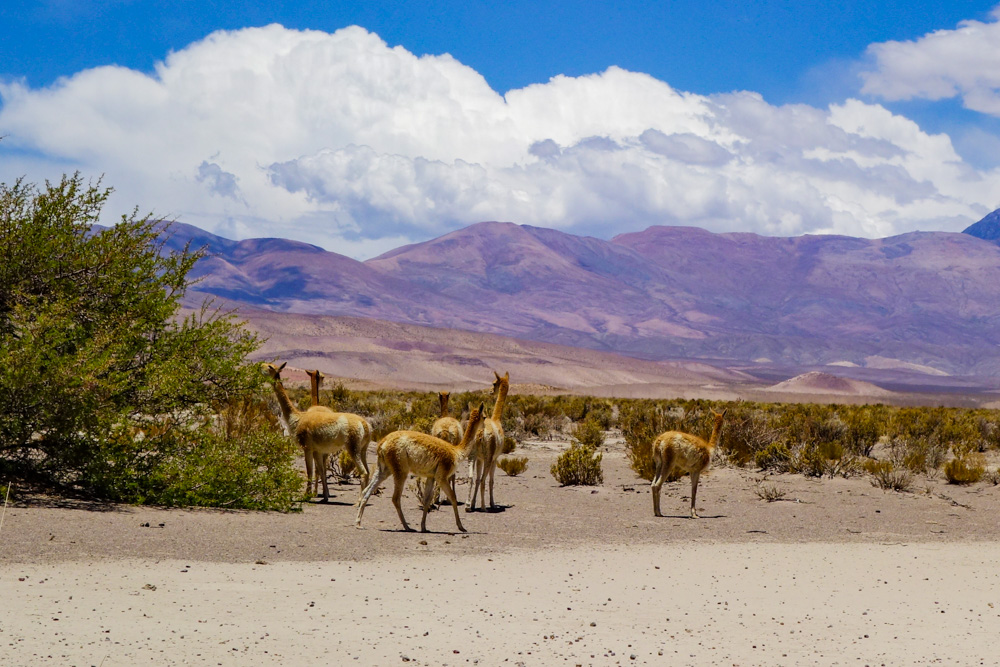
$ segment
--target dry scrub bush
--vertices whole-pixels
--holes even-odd
[[[944,471],[945,476],[950,484],[970,484],[975,483],[981,480],[985,472],[985,459],[981,454],[975,453],[970,453],[953,458],[952,460],[945,464]]]
[[[573,440],[584,447],[588,447],[595,450],[604,445],[604,435],[601,423],[597,420],[589,416],[583,421],[576,424],[573,428],[572,434]]]
[[[527,457],[507,457],[498,459],[497,466],[509,476],[515,477],[526,470],[528,461]]]
[[[590,486],[603,484],[602,454],[592,448],[574,444],[563,453],[551,467],[550,471],[561,486],[574,485],[581,485]]]
[[[905,468],[898,468],[890,461],[867,460],[864,465],[865,470],[871,475],[871,485],[886,490],[898,491],[902,492],[910,489],[912,482],[911,472]]]
[[[330,457],[329,470],[339,484],[347,484],[357,474],[357,467],[354,460],[346,450],[342,450],[338,455]]]
[[[757,497],[768,502],[774,502],[784,499],[786,492],[772,483],[768,483],[763,479],[756,481],[754,491]]]

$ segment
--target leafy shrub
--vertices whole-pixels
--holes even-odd
[[[600,422],[593,418],[587,417],[584,421],[579,423],[574,426],[572,436],[574,441],[578,443],[582,446],[594,449],[600,448],[604,443],[604,434]]]
[[[515,477],[526,470],[528,461],[527,457],[506,457],[498,459],[497,466],[509,476]]]
[[[565,452],[560,455],[552,466],[550,472],[562,486],[573,485],[598,485],[603,483],[602,455],[592,448],[573,443]]]
[[[756,467],[761,470],[772,470],[776,472],[789,472],[792,459],[792,453],[784,442],[772,442],[771,444],[757,452],[754,459]]]
[[[263,376],[247,359],[259,342],[233,315],[206,307],[183,318],[179,310],[193,265],[205,254],[201,251],[170,250],[168,226],[149,217],[123,216],[118,224],[100,231],[93,229],[111,190],[85,185],[78,174],[38,188],[20,182],[0,185],[0,360],[0,392],[5,406],[0,412],[0,472],[59,492],[127,502],[289,509],[295,488],[299,487],[290,446],[276,434],[253,397],[262,388]]]
[[[872,477],[871,481],[872,485],[884,490],[903,491],[908,491],[912,483],[911,473],[905,468],[898,468],[890,461],[867,460],[863,467]]]
[[[944,475],[950,484],[970,484],[975,483],[981,480],[985,472],[985,461],[981,454],[972,453],[956,457],[944,465]]]

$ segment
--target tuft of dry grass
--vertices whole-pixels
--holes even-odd
[[[342,450],[337,456],[331,456],[328,468],[339,484],[347,484],[357,472],[357,467],[355,462],[347,451]]]
[[[785,491],[778,488],[774,483],[766,483],[763,478],[755,483],[754,491],[758,498],[767,502],[775,502],[784,499],[786,495]]]
[[[912,484],[912,475],[909,470],[904,467],[898,467],[889,461],[870,460],[865,462],[864,468],[871,476],[871,484],[880,489],[902,492],[908,491]]]
[[[515,477],[526,470],[528,461],[527,457],[507,457],[498,459],[497,466],[509,476]]]

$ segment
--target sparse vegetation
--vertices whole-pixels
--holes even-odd
[[[777,487],[775,484],[766,482],[765,479],[760,479],[755,482],[754,491],[758,498],[767,502],[775,502],[784,499],[786,495],[785,491]]]
[[[985,461],[982,455],[978,453],[968,453],[955,457],[944,465],[944,473],[947,480],[950,484],[966,485],[980,482],[985,472]]]
[[[508,476],[515,477],[523,472],[527,469],[527,457],[505,457],[499,459],[497,464],[499,468],[505,472]]]
[[[910,490],[912,483],[912,473],[907,469],[898,467],[890,461],[868,460],[864,466],[865,470],[871,477],[872,486],[886,490],[904,492]]]
[[[576,485],[595,486],[603,483],[602,455],[593,448],[575,443],[558,457],[556,462],[551,467],[551,473],[562,486]]]

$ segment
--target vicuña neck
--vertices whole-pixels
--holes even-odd
[[[722,425],[722,420],[720,419],[715,422],[710,438],[709,445],[714,449],[718,444],[720,437]]]
[[[501,417],[508,391],[508,385],[506,382],[502,382],[499,387],[496,401],[492,415],[493,420],[499,421]]]
[[[448,409],[449,395],[439,395],[440,407],[440,417],[448,417]]]
[[[462,438],[457,447],[462,453],[463,456],[467,456],[471,450],[475,440],[475,433],[477,424],[474,424],[470,418]]]
[[[288,422],[294,414],[298,412],[291,402],[280,380],[274,380],[272,384],[284,419]]]

